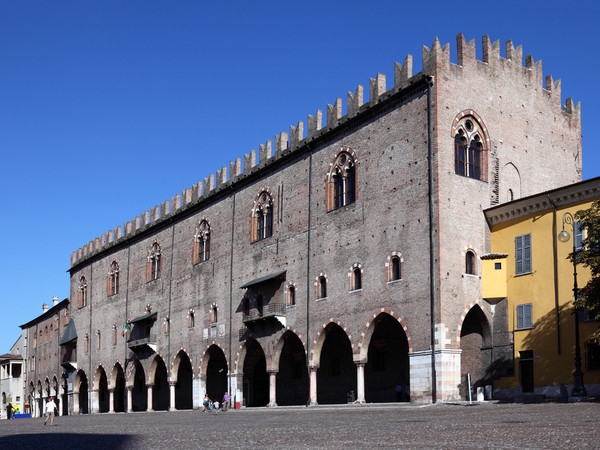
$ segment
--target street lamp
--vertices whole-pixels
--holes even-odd
[[[581,353],[579,339],[579,312],[580,308],[576,305],[578,297],[577,274],[576,266],[577,264],[577,259],[573,257],[573,285],[575,317],[575,370],[573,374],[574,378],[574,385],[572,391],[572,397],[586,397],[587,393],[583,381],[583,373],[581,367]],[[569,241],[570,237],[569,232],[565,230],[565,224],[571,224],[574,236],[575,234],[575,222],[572,214],[565,212],[562,218],[562,230],[558,235],[558,240],[564,243]],[[577,251],[576,247],[575,238],[573,238],[573,253]]]

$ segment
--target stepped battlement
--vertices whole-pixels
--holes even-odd
[[[572,115],[576,120],[580,120],[580,103],[575,104],[570,97],[561,105],[561,82],[548,75],[543,83],[542,60],[536,62],[531,55],[526,56],[524,66],[522,45],[515,48],[511,40],[505,43],[505,57],[500,56],[500,41],[492,42],[487,35],[482,38],[482,60],[476,59],[476,45],[474,39],[467,42],[462,33],[457,36],[456,55],[457,64],[450,62],[450,44],[442,46],[436,36],[432,47],[422,46],[422,71],[413,75],[413,55],[407,55],[403,63],[394,63],[394,86],[387,90],[385,74],[379,73],[369,80],[369,101],[364,103],[364,86],[359,84],[354,92],[347,91],[346,114],[343,116],[343,106],[341,97],[326,106],[326,124],[323,124],[323,111],[318,109],[314,115],[307,116],[305,137],[305,123],[300,121],[287,132],[282,131],[258,147],[258,162],[255,148],[244,155],[242,169],[242,159],[238,158],[197,183],[129,221],[97,237],[71,254],[71,268],[95,254],[111,247],[205,199],[279,158],[304,146],[411,85],[418,77],[431,76],[435,78],[438,74],[452,70],[486,70],[490,76],[522,77],[525,83],[535,89],[544,89],[548,100],[564,113]]]

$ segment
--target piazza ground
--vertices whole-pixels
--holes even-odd
[[[0,422],[0,448],[128,448],[215,448],[365,448],[369,447],[442,448],[597,448],[600,419],[600,403],[556,404],[499,404],[487,403],[474,405],[456,404],[441,404],[422,406],[390,406],[386,405],[244,409],[214,415],[197,410],[168,412],[68,416],[56,418],[55,427],[45,427],[42,419],[24,419]]]

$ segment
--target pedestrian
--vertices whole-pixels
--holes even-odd
[[[49,418],[50,418],[50,426],[53,426],[54,417],[56,409],[56,405],[52,399],[53,398],[49,397],[45,407],[46,418],[44,422],[44,427],[47,423]]]
[[[13,408],[11,403],[9,402],[6,408],[7,414],[7,420],[10,420],[12,417]]]
[[[210,409],[211,400],[206,393],[203,400],[203,408],[202,412],[204,412]]]
[[[228,392],[225,392],[224,395],[223,400],[223,404],[222,406],[224,411],[225,411],[229,408],[230,404],[230,401],[231,397]]]
[[[217,413],[218,415],[219,406],[220,406],[218,401],[216,401],[213,403],[213,407],[216,415]]]

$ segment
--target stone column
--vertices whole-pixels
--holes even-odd
[[[317,374],[318,366],[311,366],[310,369],[310,401],[309,405],[313,406],[318,404],[317,401]]]
[[[364,372],[365,362],[356,362],[357,372],[357,398],[355,403],[365,403],[365,381]]]
[[[267,406],[272,407],[277,406],[276,399],[276,380],[277,372],[275,371],[269,371],[269,379],[270,383],[269,390],[269,402]]]
[[[97,389],[94,389],[90,391],[91,397],[91,413],[94,414],[99,413],[99,394]]]
[[[109,413],[114,413],[114,388],[110,388],[112,389],[109,389]]]
[[[171,381],[169,382],[170,394],[170,405],[169,409],[170,411],[174,411],[176,410],[175,403],[175,391],[176,381]]]
[[[75,415],[79,414],[80,411],[79,406],[79,392],[74,392],[73,395],[73,414]]]
[[[132,394],[133,386],[127,386],[127,412],[129,413],[133,412],[132,405]]]
[[[154,384],[147,384],[147,411],[153,411],[152,391],[153,385]]]
[[[63,416],[64,407],[63,402],[66,401],[66,390],[63,385],[63,388],[62,386],[63,394],[62,396],[60,393],[61,388],[60,385],[57,389],[57,396],[56,394],[57,399],[60,399],[58,405],[58,414],[59,416]]]

